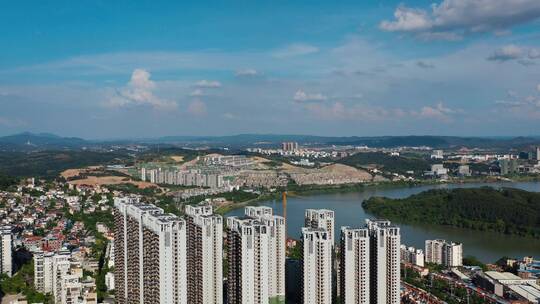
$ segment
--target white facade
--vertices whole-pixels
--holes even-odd
[[[426,240],[425,243],[425,262],[428,263],[442,264],[443,262],[442,258],[443,254],[443,248],[445,241],[443,240]]]
[[[304,227],[302,230],[303,252],[302,264],[303,286],[303,304],[332,304],[332,254],[333,242],[328,231],[322,228],[308,228]]]
[[[257,219],[267,226],[270,232],[269,237],[269,297],[274,300],[275,303],[280,303],[285,301],[285,274],[286,252],[286,226],[285,219],[281,216],[273,215],[273,210],[269,207],[258,206],[256,207],[245,207],[245,215],[249,217]]]
[[[463,266],[463,253],[462,244],[460,243],[446,243],[444,249],[444,256],[443,254],[444,261],[444,265],[448,267],[454,267]]]
[[[0,245],[0,273],[4,273],[11,277],[12,275],[12,255],[13,239],[11,230],[11,226],[2,226],[0,229],[1,240]]]
[[[115,231],[115,243],[113,255],[115,260],[115,275],[113,284],[120,302],[153,302],[187,304],[187,296],[186,221],[172,214],[164,214],[162,209],[152,205],[139,203],[135,200],[118,197],[115,201],[116,215],[116,231],[121,227],[122,233]]]
[[[426,254],[425,261],[428,263],[433,263],[446,266],[447,267],[455,267],[462,266],[463,252],[463,247],[461,243],[448,242],[444,240],[426,240]]]
[[[390,221],[380,220],[366,220],[368,231],[369,229],[371,253],[370,251],[370,275],[371,279],[370,286],[371,290],[370,295],[370,303],[375,304],[400,304],[400,231],[399,227],[391,225]]]
[[[211,206],[186,206],[185,211],[189,218],[187,224],[192,226],[188,228],[188,273],[194,272],[198,275],[195,277],[190,277],[190,287],[188,287],[188,298],[190,303],[219,304],[223,304],[223,218],[219,215],[214,215]]]
[[[115,289],[114,282],[114,274],[112,272],[108,272],[105,276],[105,284],[107,288],[108,291],[114,290]]]
[[[334,211],[325,209],[306,209],[305,214],[305,223],[304,227],[313,228],[320,228],[324,229],[328,231],[328,235],[333,245],[335,240],[334,235],[335,220],[334,215]]]
[[[370,252],[370,244],[369,231],[366,229],[355,229],[347,227],[341,227],[341,261],[340,282],[341,286],[340,295],[343,304],[368,304],[370,300],[370,262],[369,258]]]
[[[271,275],[269,264],[270,246],[270,228],[260,221],[251,219],[240,219],[236,217],[228,217],[227,222],[230,244],[229,269],[230,273],[229,278],[229,284],[235,284],[234,287],[229,289],[229,303],[254,304],[266,304],[270,303],[269,286],[270,285],[269,278]]]
[[[413,247],[406,247],[405,245],[401,245],[401,261],[405,263],[410,263],[417,266],[422,267],[424,267],[425,263],[424,262],[425,260],[424,251],[420,249],[417,249]]]

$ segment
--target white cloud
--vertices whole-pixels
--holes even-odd
[[[536,49],[530,49],[528,55],[529,59],[539,59],[540,57],[540,50]]]
[[[235,76],[240,77],[253,77],[259,75],[258,71],[254,69],[244,69],[236,71]]]
[[[189,104],[188,109],[187,109],[190,114],[197,116],[202,116],[207,114],[207,108],[206,104],[202,101],[198,99],[195,99]]]
[[[293,97],[294,101],[300,102],[311,101],[324,101],[328,99],[327,96],[324,95],[320,93],[313,93],[309,94],[302,90],[298,90]]]
[[[511,45],[504,46],[494,51],[492,55],[491,55],[486,59],[493,61],[506,61],[511,60],[518,59],[522,57],[524,52],[522,48],[513,44]]]
[[[151,80],[151,74],[147,71],[143,69],[135,69],[132,73],[131,78],[127,86],[117,90],[108,100],[106,104],[107,106],[116,107],[123,107],[133,105],[148,105],[157,109],[169,109],[174,108],[178,105],[174,102],[165,100],[154,95],[153,91],[155,90],[156,86],[155,82]]]
[[[319,50],[320,49],[312,45],[301,43],[295,43],[297,44],[292,44],[285,47],[281,49],[274,51],[272,55],[277,58],[285,58],[299,56],[306,55],[318,52]]]
[[[456,35],[479,32],[488,32],[492,31],[498,33],[504,32],[514,26],[532,21],[540,17],[540,1],[536,0],[444,0],[438,4],[431,4],[431,10],[420,8],[411,8],[404,5],[398,6],[394,13],[394,20],[388,21],[382,21],[379,26],[382,30],[394,32],[398,32],[413,33],[417,34],[426,33],[438,34],[443,33],[452,33]]]
[[[194,97],[198,97],[205,96],[205,94],[202,89],[196,88],[198,89],[196,89],[189,94],[189,96]]]
[[[218,81],[212,81],[206,80],[202,80],[198,82],[195,85],[200,88],[219,88],[223,85]]]
[[[422,107],[419,113],[420,116],[422,117],[434,119],[439,119],[442,121],[447,122],[451,121],[451,116],[459,111],[455,110],[454,110],[444,106],[442,102],[439,102],[436,106],[432,107],[433,106],[426,106]]]

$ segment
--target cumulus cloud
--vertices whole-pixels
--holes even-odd
[[[432,63],[427,62],[423,61],[417,61],[416,64],[418,67],[426,69],[430,69],[435,68],[435,65]]]
[[[198,99],[194,99],[188,106],[188,113],[189,113],[196,116],[202,116],[207,114],[207,108],[206,104],[202,101]]]
[[[198,88],[196,89],[189,94],[189,96],[194,97],[198,97],[205,96],[205,94],[203,90]]]
[[[425,118],[438,119],[442,121],[447,122],[451,121],[451,115],[452,115],[458,112],[458,110],[454,110],[444,106],[443,102],[439,102],[436,106],[432,107],[433,106],[426,106],[422,107],[419,113],[420,116]]]
[[[494,51],[491,55],[487,57],[487,60],[494,61],[502,62],[514,60],[517,60],[517,62],[525,66],[530,66],[536,64],[535,60],[540,58],[540,53],[537,49],[524,47],[511,44],[499,48]]]
[[[320,93],[306,93],[306,92],[302,90],[297,90],[293,98],[295,102],[311,102],[324,101],[328,99],[327,96],[324,95]]]
[[[257,70],[253,69],[243,69],[235,72],[235,76],[240,77],[251,77],[258,76],[259,74]]]
[[[523,50],[521,47],[514,45],[508,45],[500,48],[494,51],[487,59],[493,61],[505,61],[517,59],[521,58],[523,54]]]
[[[132,73],[129,83],[124,87],[117,90],[109,99],[106,104],[107,105],[113,107],[122,107],[134,105],[147,105],[157,109],[169,109],[174,108],[178,105],[174,102],[165,100],[158,97],[153,93],[156,87],[155,82],[151,80],[151,74],[147,71],[143,69],[135,69]]]
[[[468,33],[485,32],[502,32],[506,31],[514,26],[532,21],[540,17],[540,1],[536,0],[444,0],[440,3],[431,5],[431,9],[417,8],[412,8],[402,5],[398,6],[394,13],[394,19],[390,21],[386,20],[381,22],[379,26],[383,31],[398,32],[418,34],[433,34],[435,38],[448,38],[452,40]]]
[[[273,57],[280,58],[284,58],[300,56],[315,53],[319,51],[319,48],[315,46],[307,44],[301,43],[295,43],[297,44],[292,44],[285,47],[277,50],[272,53]]]
[[[213,81],[205,80],[201,80],[196,83],[195,86],[201,88],[219,88],[223,85],[218,81]]]

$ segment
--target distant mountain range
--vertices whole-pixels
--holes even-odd
[[[8,136],[0,137],[0,150],[16,150],[25,151],[55,149],[79,149],[85,147],[90,147],[129,144],[160,144],[183,145],[204,145],[212,147],[234,147],[239,148],[251,146],[276,146],[285,141],[296,141],[303,145],[315,146],[332,145],[343,146],[347,145],[356,146],[382,147],[417,146],[427,146],[435,148],[456,148],[460,147],[475,148],[523,148],[535,145],[540,145],[540,137],[468,137],[446,136],[393,136],[359,137],[355,136],[347,137],[335,137],[304,135],[254,134],[244,134],[228,136],[172,136],[144,139],[90,141],[75,137],[64,137],[47,133],[32,133],[27,132]]]
[[[74,137],[62,137],[48,133],[42,133],[36,134],[28,132],[1,137],[0,138],[0,149],[9,150],[24,150],[47,149],[69,149],[80,148],[89,143],[86,140]]]

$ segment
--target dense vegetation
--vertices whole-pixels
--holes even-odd
[[[15,274],[11,278],[4,274],[0,275],[0,284],[2,295],[11,294],[17,294],[21,293],[26,296],[28,303],[53,303],[53,298],[49,295],[45,295],[37,292],[34,288],[34,284],[33,280],[34,274],[34,266],[33,262],[23,265],[21,269]]]
[[[413,171],[417,174],[419,174],[426,170],[430,170],[430,162],[421,158],[397,156],[392,156],[388,154],[380,152],[367,152],[365,153],[358,153],[340,160],[337,162],[356,167],[364,167],[372,165],[383,168],[383,170],[391,172],[404,174],[408,171]]]
[[[110,152],[78,151],[42,151],[38,152],[31,152],[27,153],[21,152],[0,152],[0,171],[12,176],[27,177],[36,177],[53,178],[57,177],[59,173],[67,169],[74,168],[80,168],[93,165],[100,165],[121,162],[127,158],[127,154]]]
[[[10,176],[1,174],[0,172],[0,190],[3,191],[4,191],[13,186],[18,184],[19,180],[17,178]]]
[[[363,206],[366,211],[378,216],[404,222],[444,225],[480,230],[488,230],[502,233],[529,236],[540,238],[540,193],[529,192],[522,190],[508,188],[498,189],[484,187],[473,189],[431,190],[403,199],[395,199],[375,197],[363,202]]]

